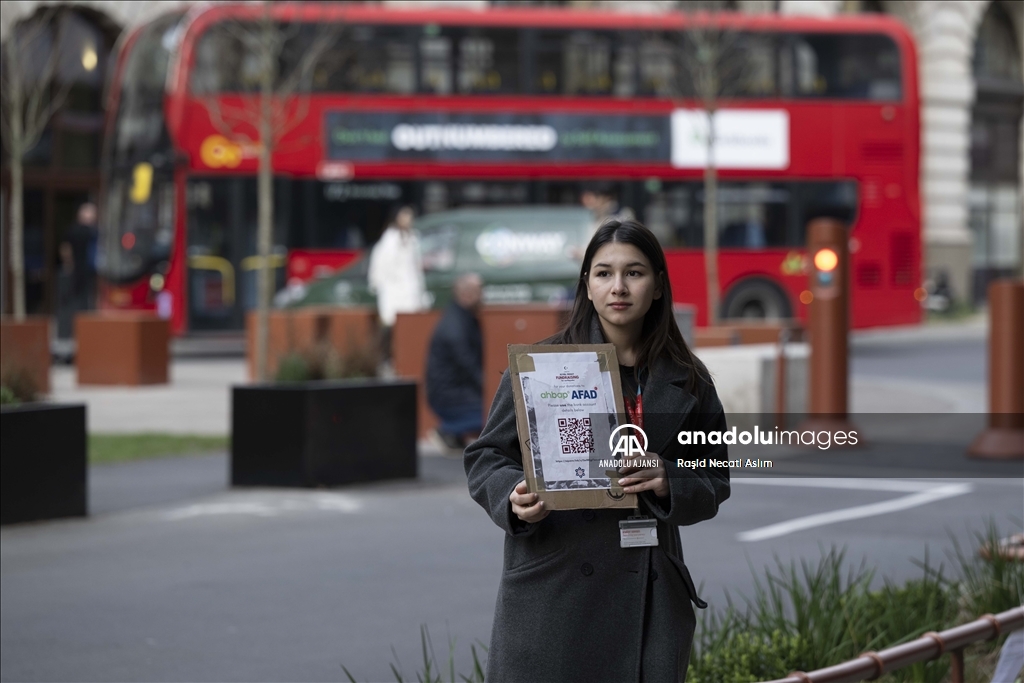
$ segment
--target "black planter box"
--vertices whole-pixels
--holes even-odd
[[[235,486],[330,486],[397,478],[415,478],[417,474],[417,399],[415,382],[378,380],[342,380],[236,386],[232,390],[231,484]]]
[[[34,403],[0,408],[0,524],[5,524],[66,517],[87,515],[87,456],[86,409],[84,405],[60,405]]]

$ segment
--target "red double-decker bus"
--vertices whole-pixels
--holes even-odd
[[[707,120],[675,57],[691,19],[684,14],[650,15],[497,7],[485,10],[298,4],[273,5],[272,20],[295,28],[280,57],[283,71],[326,23],[337,35],[294,99],[304,116],[276,147],[273,155],[275,206],[274,256],[277,286],[341,267],[376,240],[391,206],[409,203],[424,213],[468,205],[578,204],[585,183],[602,182],[656,234],[666,249],[676,300],[698,304],[698,324],[704,323],[703,179],[706,151],[699,138]],[[911,37],[897,21],[875,15],[828,20],[760,15],[720,15],[714,20],[729,30],[741,65],[716,115],[720,286],[724,316],[805,317],[805,224],[820,213],[838,214],[850,225],[852,324],[858,328],[919,322],[921,217],[918,181],[919,133],[916,57]],[[102,301],[107,308],[153,308],[172,320],[175,333],[241,329],[245,311],[255,305],[257,149],[228,139],[211,115],[210,102],[228,107],[255,90],[253,59],[226,22],[258,22],[264,9],[248,4],[206,6],[155,20],[124,39],[110,95],[102,226]]]

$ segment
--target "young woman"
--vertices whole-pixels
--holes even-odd
[[[509,373],[503,376],[481,436],[465,450],[465,463],[470,494],[505,532],[504,562],[485,677],[491,683],[510,681],[684,681],[696,622],[691,601],[703,608],[684,561],[677,527],[712,518],[730,492],[728,470],[677,468],[676,458],[727,458],[726,446],[680,446],[676,437],[680,429],[726,430],[723,409],[704,366],[688,349],[674,321],[665,257],[653,233],[634,221],[609,221],[596,231],[585,253],[572,312],[566,329],[546,343],[611,343],[615,345],[630,419],[644,429],[649,439],[648,457],[660,457],[661,467],[622,473],[623,490],[638,494],[641,513],[657,521],[658,546],[621,549],[618,522],[635,513],[624,509],[549,511],[525,486]]]

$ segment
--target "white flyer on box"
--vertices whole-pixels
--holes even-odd
[[[615,425],[615,405],[610,371],[602,370],[596,352],[569,352],[530,354],[535,370],[519,373],[530,431],[531,450],[538,482],[543,482],[546,490],[567,489],[610,488],[608,477],[598,476],[591,468],[597,438],[606,438]],[[595,414],[607,415],[608,425],[593,425],[590,418]]]

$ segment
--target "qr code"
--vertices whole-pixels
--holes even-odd
[[[594,452],[594,437],[591,428],[590,418],[558,418],[558,425],[562,454],[581,454]]]

